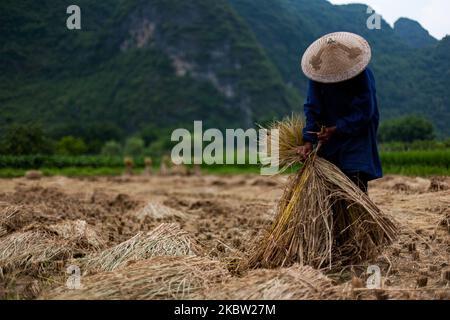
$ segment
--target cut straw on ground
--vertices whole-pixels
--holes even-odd
[[[101,236],[99,232],[87,224],[87,222],[83,220],[75,220],[56,224],[45,227],[45,230],[52,232],[56,234],[60,237],[64,239],[69,240],[76,243],[80,247],[85,247],[89,248],[94,251],[102,250],[106,245],[105,239]]]
[[[440,222],[440,225],[447,229],[450,234],[450,209],[445,212],[443,217]]]
[[[200,248],[192,238],[176,224],[167,224],[165,223],[146,233],[139,233],[130,239],[98,254],[91,256],[86,259],[85,270],[107,271],[111,271],[124,266],[129,262],[146,259],[155,256],[163,256],[198,255],[202,252]]]
[[[220,262],[201,257],[189,256],[159,256],[131,264],[122,269],[118,269],[112,272],[105,272],[90,276],[83,277],[81,282],[82,288],[78,290],[69,290],[62,286],[41,297],[45,299],[60,299],[67,300],[90,299],[101,300],[128,299],[132,300],[157,299],[193,299],[201,292],[226,280],[229,276],[228,272]]]
[[[85,221],[79,220],[75,221],[69,221],[45,227],[32,226],[29,230],[22,232],[15,232],[9,235],[0,238],[0,273],[4,276],[8,273],[28,273],[26,274],[44,273],[51,270],[56,267],[58,261],[63,261],[73,258],[73,254],[76,253],[83,255],[99,250],[103,245],[103,241],[96,231],[87,225]]]
[[[261,142],[262,147],[267,146],[267,154],[261,154],[262,159],[262,163],[271,163],[271,165],[279,167],[282,171],[294,165],[299,163],[299,157],[296,148],[299,146],[303,145],[303,136],[302,129],[304,126],[304,122],[301,116],[293,113],[290,117],[286,117],[283,121],[276,121],[271,125],[267,135]],[[279,155],[273,159],[272,158],[275,154],[272,150],[272,129],[278,130],[278,151]],[[264,148],[260,148],[260,150],[264,150]]]
[[[233,278],[222,285],[206,292],[202,298],[210,299],[231,300],[309,300],[338,299],[336,289],[331,280],[319,271],[307,266],[301,266],[297,264],[289,268],[270,270],[266,269],[252,270],[242,278]]]
[[[0,236],[3,236],[18,230],[25,226],[34,222],[33,218],[37,216],[42,214],[29,206],[21,205],[17,205],[5,204],[0,206]]]
[[[152,219],[169,219],[174,218],[183,220],[187,219],[187,215],[181,211],[171,208],[159,203],[154,202],[150,202],[143,208],[135,213],[134,217],[140,221],[144,220],[148,217]]]
[[[0,274],[4,276],[7,273],[36,272],[40,272],[42,268],[51,268],[52,262],[68,259],[72,257],[72,252],[71,248],[66,241],[58,241],[43,232],[36,231],[14,233],[0,239]]]

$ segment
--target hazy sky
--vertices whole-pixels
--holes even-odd
[[[327,0],[334,4],[363,3],[371,6],[377,13],[381,14],[386,21],[392,25],[400,17],[406,17],[418,21],[423,27],[429,31],[431,35],[439,39],[450,33],[450,0],[358,0]]]

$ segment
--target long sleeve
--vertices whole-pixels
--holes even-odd
[[[356,136],[366,129],[376,112],[376,104],[374,90],[373,80],[368,72],[365,72],[357,88],[358,89],[358,93],[353,99],[350,106],[350,111],[347,116],[337,119],[336,124],[336,130],[338,134],[349,136]]]
[[[370,69],[367,69],[356,77],[346,81],[338,83],[323,84],[312,81],[309,86],[307,98],[304,107],[306,122],[303,134],[305,141],[315,143],[317,139],[316,135],[306,133],[309,131],[318,132],[321,126],[331,127],[336,126],[336,132],[327,142],[322,145],[319,151],[319,155],[336,165],[346,174],[358,172],[364,173],[369,180],[382,177],[381,163],[378,154],[376,138],[379,118],[374,77]]]
[[[318,123],[318,119],[320,114],[320,102],[318,98],[317,91],[317,86],[312,80],[309,81],[307,97],[306,101],[304,105],[304,112],[306,120],[305,126],[303,130],[303,139],[305,142],[316,143],[317,141],[317,136],[307,132],[319,132],[320,130]]]

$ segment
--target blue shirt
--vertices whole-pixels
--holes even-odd
[[[329,141],[319,149],[319,155],[338,166],[344,173],[349,174],[358,172],[365,174],[369,181],[383,176],[378,152],[376,139],[379,120],[379,114],[376,96],[375,80],[372,71],[368,68],[354,78],[340,83],[326,84],[313,81],[309,81],[308,95],[304,108],[306,123],[303,132],[304,142],[317,143],[317,136],[307,131],[318,132],[322,126],[329,127],[336,126],[336,131]]]

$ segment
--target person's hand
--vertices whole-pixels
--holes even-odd
[[[308,142],[307,141],[304,145],[297,148],[297,153],[300,157],[301,162],[302,161],[306,159],[308,155],[312,152],[313,148],[313,147],[312,143]]]
[[[320,142],[323,144],[327,143],[330,139],[335,133],[336,129],[335,125],[334,127],[330,127],[322,129],[321,132],[317,133],[317,136]]]

